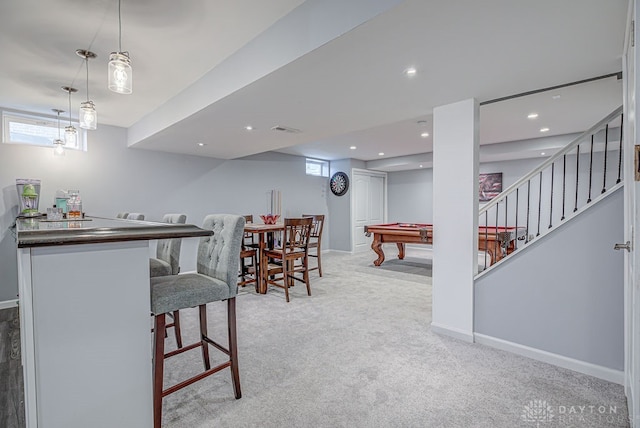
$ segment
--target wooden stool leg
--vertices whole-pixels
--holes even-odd
[[[153,368],[153,404],[154,428],[161,428],[162,414],[163,373],[164,363],[164,340],[166,329],[166,321],[165,314],[159,314],[154,317],[154,345]]]
[[[236,312],[235,297],[227,300],[228,322],[229,350],[233,385],[235,397],[237,399],[242,398],[239,375],[237,344],[236,317]]]
[[[252,260],[253,265],[254,269],[254,279],[255,289],[258,294],[259,290],[258,284],[259,280],[259,269],[258,262],[257,251],[253,253]]]
[[[182,348],[182,342],[180,325],[179,312],[178,310],[177,310],[173,312],[174,323],[173,321],[174,327],[174,332],[177,345],[178,348]]]
[[[320,242],[318,242],[317,251],[317,263],[319,276],[322,277],[321,257],[321,246]]]
[[[286,302],[290,302],[289,293],[289,270],[288,272],[289,262],[284,260],[283,261],[282,267],[283,271],[283,281],[285,289]]]
[[[199,305],[200,327],[202,350],[203,361],[205,370],[209,370],[211,366],[210,364],[208,343],[204,339],[207,335],[207,326],[206,305]]]
[[[309,277],[309,270],[307,269],[305,269],[303,273],[304,279],[308,294],[308,296],[311,296],[310,284]],[[308,263],[308,259],[306,255],[304,258],[306,264]]]

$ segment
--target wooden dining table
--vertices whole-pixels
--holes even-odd
[[[274,224],[252,223],[246,223],[244,229],[245,233],[252,233],[257,235],[258,249],[258,272],[256,280],[257,282],[257,289],[259,293],[266,294],[267,290],[267,283],[266,279],[268,268],[268,260],[264,254],[264,250],[273,246],[273,233],[284,231],[284,222],[278,222]]]

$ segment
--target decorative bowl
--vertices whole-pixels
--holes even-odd
[[[270,214],[266,214],[264,215],[260,215],[260,217],[266,225],[267,224],[275,224],[279,218],[280,216],[281,215]]]

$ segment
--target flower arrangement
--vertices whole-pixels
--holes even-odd
[[[279,218],[280,216],[281,215],[270,214],[266,214],[264,215],[260,215],[260,217],[266,225],[267,224],[275,224]]]

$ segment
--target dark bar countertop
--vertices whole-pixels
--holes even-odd
[[[190,224],[175,224],[95,217],[87,217],[81,220],[48,221],[44,216],[39,218],[17,218],[16,223],[16,240],[19,248],[114,242],[140,240],[149,240],[209,236],[213,232]]]

